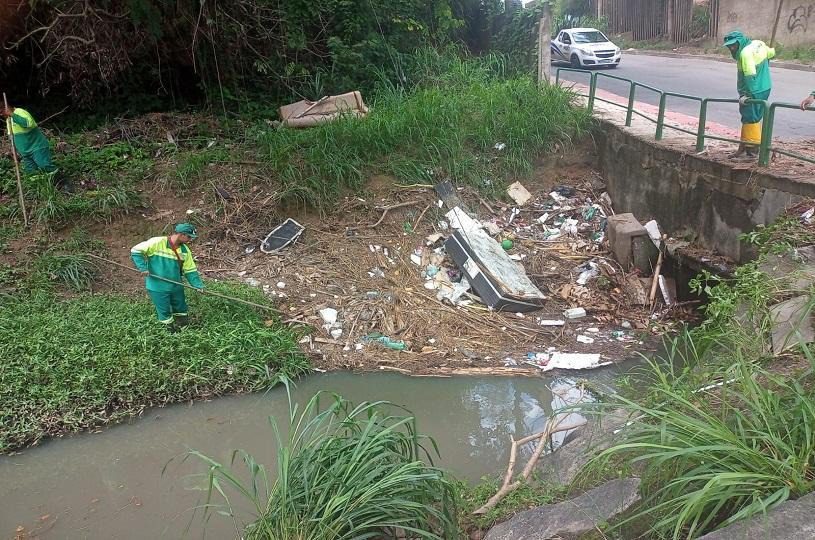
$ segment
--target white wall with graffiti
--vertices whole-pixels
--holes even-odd
[[[741,30],[750,38],[769,41],[775,25],[780,0],[719,0],[718,27],[718,38],[720,42],[727,33],[733,30]],[[784,0],[776,31],[776,42],[786,47],[815,44],[815,1]]]

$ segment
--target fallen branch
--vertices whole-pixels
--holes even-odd
[[[478,515],[485,514],[494,507],[507,495],[522,485],[530,476],[545,447],[546,440],[555,433],[572,430],[587,424],[585,420],[581,422],[564,426],[559,425],[565,417],[556,421],[552,419],[548,420],[545,430],[516,441],[511,437],[512,445],[510,451],[510,460],[501,489],[481,507],[472,513]],[[526,465],[519,480],[511,483],[515,462],[518,447],[536,440],[539,442],[534,453]]]
[[[369,228],[373,229],[380,225],[390,211],[396,209],[411,206],[418,204],[418,201],[410,201],[401,203],[389,206],[381,207],[375,207],[379,210],[383,210],[383,213],[377,222],[371,225],[367,226],[348,227],[346,231],[352,231],[361,229],[365,228]]]
[[[417,230],[417,227],[423,218],[425,214],[429,209],[432,205],[427,205],[426,207],[419,216],[412,228],[414,232]]]

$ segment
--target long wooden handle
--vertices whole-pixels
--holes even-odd
[[[149,276],[162,281],[177,285],[212,296],[258,308],[278,313],[275,308],[259,304],[245,300],[224,295],[213,291],[198,289],[186,283],[180,282],[152,274],[149,274]],[[85,255],[122,268],[135,272],[142,273],[140,270],[90,253],[85,253]]]
[[[24,221],[25,227],[28,227],[29,223],[24,197],[19,163],[12,131],[12,120],[9,116],[6,120],[7,133],[9,137],[13,159],[15,166],[17,186],[20,206]],[[9,109],[6,94],[3,92],[4,109]]]

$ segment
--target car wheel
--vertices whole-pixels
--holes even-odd
[[[579,58],[575,53],[571,57],[571,66],[576,69],[580,69],[583,67]]]

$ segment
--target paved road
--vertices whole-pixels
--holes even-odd
[[[663,90],[705,97],[736,98],[736,66],[732,64],[711,60],[675,58],[640,55],[626,55],[624,51],[621,66],[613,70],[602,70],[606,73],[635,80]],[[815,88],[815,72],[798,71],[774,67],[772,71],[774,89],[769,100],[798,103]],[[815,112],[786,111],[780,109],[775,124],[775,136],[788,139],[815,139]],[[740,128],[737,106],[733,104],[710,104],[708,120],[735,128]],[[668,98],[668,109],[698,117],[699,102]],[[628,86],[622,82],[605,79],[598,84],[600,88],[628,97]],[[658,106],[658,99],[654,93],[638,89],[637,100]],[[574,74],[564,74],[564,79],[587,82],[587,77]]]

